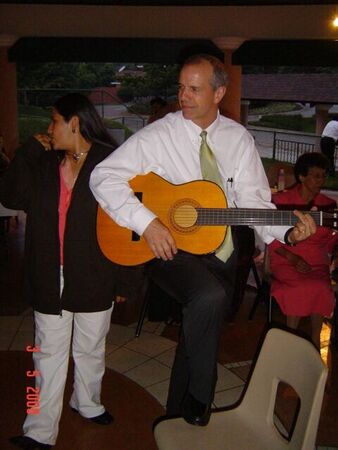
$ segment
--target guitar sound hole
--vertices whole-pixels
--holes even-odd
[[[197,208],[200,207],[199,203],[192,199],[181,199],[173,204],[169,212],[169,221],[172,227],[176,231],[180,233],[190,233],[195,232],[199,228],[196,224],[198,216]]]

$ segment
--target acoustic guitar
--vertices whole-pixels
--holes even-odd
[[[227,225],[295,225],[298,220],[292,211],[269,209],[227,208],[227,201],[223,191],[217,184],[204,180],[175,185],[152,173],[138,176],[129,182],[131,188],[140,201],[159,218],[170,231],[175,239],[178,248],[187,252],[199,255],[215,251],[222,243],[226,235]],[[111,261],[121,265],[130,266],[142,264],[154,258],[153,254],[144,238],[129,229],[120,226],[99,206],[97,217],[97,236],[99,245],[104,255]],[[338,214],[316,211],[310,211],[309,213],[318,225],[337,227]]]

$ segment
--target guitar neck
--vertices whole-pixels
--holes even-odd
[[[298,218],[294,215],[293,211],[270,209],[263,209],[231,208],[227,209],[217,208],[196,208],[198,215],[196,225],[270,225],[279,226],[294,225],[298,222]],[[317,225],[323,225],[323,221],[325,213],[320,211],[304,211],[302,212],[312,216]]]

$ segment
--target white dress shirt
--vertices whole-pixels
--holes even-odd
[[[154,172],[173,184],[179,184],[202,179],[199,156],[201,128],[189,120],[184,119],[182,112],[178,111],[152,123],[136,133],[97,166],[91,174],[90,186],[95,197],[105,211],[120,225],[128,228],[141,235],[156,215],[144,206],[134,195],[127,181],[138,175]],[[207,141],[215,156],[223,180],[223,184],[229,207],[248,208],[276,208],[271,202],[271,193],[260,157],[255,147],[253,138],[244,127],[232,120],[218,114],[217,118],[207,129]],[[270,243],[274,238],[282,240],[288,227],[281,226],[254,227],[265,243]]]
[[[338,140],[338,121],[336,120],[332,120],[328,122],[324,128],[322,133],[322,137],[329,137],[333,139],[337,142]]]

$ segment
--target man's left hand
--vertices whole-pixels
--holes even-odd
[[[304,240],[316,232],[316,225],[312,217],[308,214],[304,214],[297,210],[295,210],[294,213],[299,219],[297,223],[293,229],[288,236],[289,243],[295,244]]]

